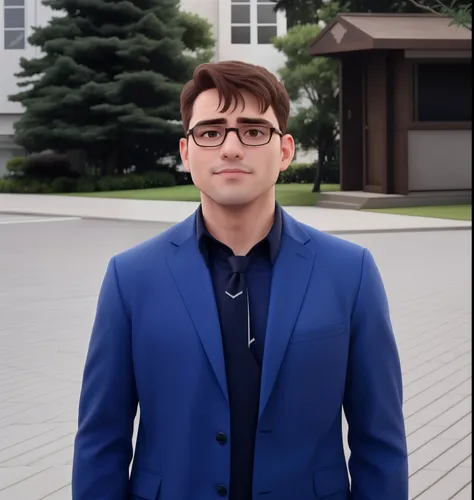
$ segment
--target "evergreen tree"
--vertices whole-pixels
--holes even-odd
[[[179,107],[179,94],[184,83],[189,79],[196,64],[205,60],[213,44],[209,23],[196,16],[179,11],[179,0],[43,0],[44,4],[60,14],[51,19],[47,26],[34,28],[34,32],[29,39],[30,44],[41,49],[40,56],[29,60],[23,58],[20,63],[22,69],[16,76],[21,79],[18,85],[26,90],[9,98],[24,105],[25,112],[15,126],[17,142],[31,152],[52,149],[58,151],[81,150],[105,173],[112,173],[116,168],[125,169],[137,160],[149,164],[166,155],[176,153],[178,138],[181,134]]]

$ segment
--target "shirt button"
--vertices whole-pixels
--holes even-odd
[[[227,489],[224,485],[220,485],[216,487],[217,494],[221,497],[223,497],[227,495]]]
[[[219,444],[224,445],[227,443],[227,437],[225,433],[221,432],[219,432],[216,436],[216,440]]]

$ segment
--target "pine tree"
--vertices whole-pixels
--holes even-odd
[[[189,79],[196,64],[206,58],[213,44],[209,23],[195,16],[179,11],[179,0],[43,0],[44,4],[60,14],[51,19],[47,26],[35,28],[28,42],[42,50],[40,57],[21,60],[18,85],[26,89],[9,98],[24,105],[25,112],[15,126],[17,142],[31,152],[52,149],[58,151],[81,150],[104,172],[111,173],[117,168],[125,168],[138,159],[145,162],[175,153],[181,130],[179,110],[179,94],[185,81]]]

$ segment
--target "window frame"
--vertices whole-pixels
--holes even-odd
[[[271,6],[273,8],[275,4],[272,0],[230,0],[230,13],[231,41],[231,45],[271,45],[271,41],[260,41],[260,28],[272,28],[276,31],[274,36],[278,36],[278,13],[275,12],[275,22],[269,23],[262,23],[258,21],[259,7],[267,7]],[[232,6],[247,5],[250,11],[250,23],[234,23],[232,17]],[[250,33],[250,40],[247,42],[235,42],[232,33],[232,29],[235,27],[245,27],[249,29]]]
[[[24,50],[27,48],[26,31],[26,0],[4,0],[3,7],[4,20],[3,23],[3,50],[7,51],[16,50]],[[23,27],[6,28],[6,24],[7,12],[10,12],[14,10],[23,12]],[[7,33],[14,33],[21,34],[23,38],[22,42],[19,46],[15,46],[7,45]]]
[[[462,127],[465,125],[473,123],[472,120],[425,120],[420,119],[420,104],[419,100],[420,96],[419,79],[419,68],[423,65],[435,65],[458,64],[463,64],[468,65],[469,61],[466,59],[445,59],[443,60],[421,59],[413,63],[413,80],[412,78],[413,85],[412,90],[413,94],[412,122],[415,125],[425,127],[436,127],[443,124],[451,124],[457,127],[458,125]]]
[[[278,36],[278,14],[279,13],[275,12],[275,22],[269,23],[260,23],[258,20],[258,13],[259,7],[270,6],[274,7],[275,3],[270,0],[256,0],[256,16],[257,34],[256,43],[259,45],[272,45],[271,40],[267,42],[260,42],[259,28],[263,28],[267,27],[271,28],[275,28],[275,37]]]

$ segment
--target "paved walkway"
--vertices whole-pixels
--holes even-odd
[[[155,201],[66,196],[28,195],[0,194],[0,213],[33,214],[60,216],[70,216],[90,218],[112,219],[174,223],[182,220],[193,212],[199,203],[189,202]],[[450,229],[460,229],[473,227],[471,222],[367,212],[359,211],[331,209],[316,207],[285,207],[288,212],[296,217],[300,221],[328,232],[339,233],[380,231]]]
[[[0,500],[70,500],[71,460],[81,376],[101,279],[110,256],[152,236],[165,228],[166,224],[137,222],[0,214]],[[403,368],[406,425],[408,436],[410,476],[410,500],[471,500],[471,343],[471,231],[429,231],[391,234],[353,234],[341,236],[366,246],[372,251],[381,271],[387,288]]]

